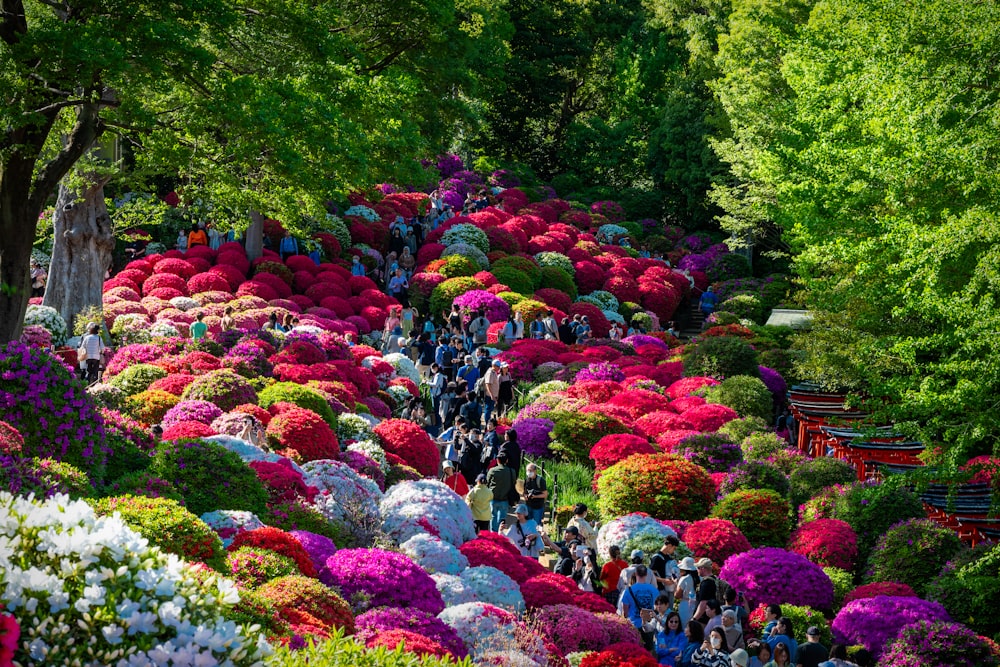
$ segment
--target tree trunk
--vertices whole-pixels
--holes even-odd
[[[106,208],[103,189],[106,179],[95,177],[96,182],[89,182],[84,191],[79,193],[71,191],[64,183],[60,184],[54,219],[55,240],[43,304],[58,310],[72,331],[74,317],[85,308],[91,306],[101,306],[105,272],[110,267],[115,243],[112,223]]]
[[[257,211],[250,211],[251,223],[245,234],[245,246],[248,258],[252,261],[262,256],[263,250],[263,230],[265,217]]]
[[[24,190],[18,188],[16,174],[0,169],[0,345],[20,337],[25,312],[31,295],[30,262],[31,249],[41,208],[35,206],[22,194]],[[23,181],[25,188],[31,183],[31,172]]]

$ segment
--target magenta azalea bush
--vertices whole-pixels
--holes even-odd
[[[181,422],[197,422],[210,425],[216,419],[223,414],[222,410],[214,404],[203,400],[184,400],[169,409],[161,421],[161,425],[165,429]]]
[[[878,667],[994,667],[1000,663],[1000,658],[994,653],[990,644],[985,639],[966,627],[956,623],[919,621],[903,628],[895,639],[888,643],[878,663]]]
[[[524,418],[515,422],[512,428],[516,432],[519,444],[523,452],[530,456],[548,458],[553,455],[548,446],[551,440],[549,436],[555,425],[553,421],[545,418]]]
[[[433,579],[410,558],[400,553],[377,548],[340,550],[328,559],[320,578],[323,582],[340,590],[343,596],[356,612],[383,606],[403,607],[418,609],[434,615],[444,610],[444,603]]]
[[[506,321],[510,313],[510,305],[502,299],[488,291],[480,290],[470,290],[455,298],[453,302],[461,308],[469,308],[473,313],[483,310],[487,319],[493,322],[501,322]]]
[[[562,655],[580,651],[601,651],[608,643],[609,633],[599,619],[592,613],[574,605],[556,604],[543,607],[532,614],[530,625],[546,639],[552,642]]]
[[[720,578],[737,590],[743,592],[752,604],[765,603],[790,604],[818,609],[828,609],[832,607],[834,597],[833,584],[822,568],[800,555],[780,548],[763,547],[732,556],[727,560],[720,573]]]
[[[951,621],[944,607],[938,603],[914,597],[879,596],[872,598],[860,599],[847,603],[836,616],[832,625],[835,641],[850,645],[863,645],[876,656],[880,655],[888,643],[898,635],[900,630],[906,626],[922,621]]]
[[[465,644],[453,629],[433,615],[417,609],[405,609],[386,607],[380,607],[358,615],[355,619],[356,632],[355,637],[358,641],[363,642],[382,633],[396,629],[402,629],[414,632],[438,642],[457,658],[464,658],[468,653]]]
[[[587,381],[605,381],[620,382],[625,380],[625,375],[621,368],[613,364],[605,362],[600,362],[591,364],[579,371],[576,375],[575,380],[577,383]]]

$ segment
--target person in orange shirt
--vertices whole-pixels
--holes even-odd
[[[617,599],[619,594],[618,587],[618,581],[623,570],[628,567],[628,563],[621,557],[621,548],[613,544],[609,549],[610,560],[603,565],[600,576],[600,580],[606,593],[605,595],[607,599],[613,606],[617,606]]]
[[[189,249],[197,245],[208,246],[208,237],[205,231],[197,226],[197,224],[193,224],[191,230],[188,235],[188,249]]]

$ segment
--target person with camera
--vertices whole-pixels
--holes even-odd
[[[703,667],[731,667],[731,661],[729,655],[730,651],[724,630],[720,627],[716,627],[707,634],[702,644],[692,655],[692,665]]]
[[[530,518],[540,526],[543,521],[545,509],[545,502],[548,496],[547,486],[544,478],[538,475],[537,466],[533,463],[529,463],[526,468],[526,472],[524,484],[524,493],[525,503],[529,510]]]
[[[268,450],[266,438],[264,436],[264,428],[256,418],[249,414],[244,417],[244,425],[238,438],[263,449]]]
[[[642,583],[648,576],[646,565],[638,565],[631,577],[628,585],[621,595],[619,601],[619,614],[630,621],[640,633],[645,647],[651,652],[654,648],[654,633],[643,630],[644,617],[650,617],[653,611],[656,598],[659,594],[656,586],[648,583]]]
[[[518,549],[521,555],[530,558],[536,559],[540,556],[542,542],[537,523],[529,517],[529,508],[523,503],[514,508],[517,520],[505,533],[506,537],[511,540]]]

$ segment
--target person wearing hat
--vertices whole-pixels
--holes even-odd
[[[678,611],[682,620],[682,624],[686,626],[689,620],[691,620],[698,605],[697,600],[697,591],[700,580],[697,570],[697,566],[693,558],[689,556],[681,560],[678,567],[682,575],[675,587],[675,598],[679,603]]]
[[[820,629],[816,626],[810,626],[806,632],[807,643],[799,646],[795,655],[794,663],[798,667],[817,667],[822,662],[826,660],[829,653],[826,647],[820,643]]]
[[[587,521],[587,517],[589,509],[585,503],[577,503],[573,509],[573,516],[568,523],[568,525],[576,526],[579,530],[582,541],[589,547],[596,550],[597,530],[599,523],[592,525]]]
[[[643,630],[643,618],[644,614],[648,617],[654,608],[655,601],[659,594],[654,583],[643,583],[650,575],[645,565],[640,564],[636,566],[629,582],[619,598],[618,613],[632,623],[640,633],[645,647],[652,652],[654,648],[654,633]]]
[[[484,398],[485,408],[484,420],[488,422],[492,415],[494,409],[499,398],[501,361],[494,359],[490,367],[484,376],[483,388],[485,394]]]
[[[469,492],[469,487],[465,479],[461,474],[457,473],[453,461],[447,460],[442,463],[443,475],[442,482],[460,496],[465,497]]]
[[[722,598],[718,595],[718,582],[714,575],[713,567],[713,563],[710,559],[702,557],[695,562],[700,580],[697,593],[698,608],[695,613],[695,618],[701,621],[706,614],[706,603],[710,600],[718,600]],[[706,628],[707,633],[711,628]]]
[[[457,374],[458,378],[465,380],[467,386],[470,390],[474,389],[476,383],[480,376],[478,366],[475,364],[473,355],[468,354],[464,356],[464,365],[458,370]]]
[[[727,643],[732,648],[734,647],[743,649],[746,645],[742,629],[738,621],[736,612],[732,610],[726,610],[722,612],[721,621],[722,628],[726,634]]]
[[[650,584],[655,587],[657,583],[655,572],[644,566],[645,558],[645,553],[637,548],[631,552],[630,558],[631,564],[622,574],[619,583],[620,590],[624,590],[641,565],[646,573],[646,574],[638,579],[639,583],[645,583]]]
[[[471,509],[477,534],[490,529],[491,515],[491,502],[493,498],[493,493],[486,483],[487,479],[485,474],[479,473],[475,479],[475,486],[466,494],[465,499],[466,503]]]
[[[539,558],[542,542],[537,524],[529,518],[529,511],[527,505],[521,503],[514,510],[517,520],[505,533],[506,537],[512,541],[522,556],[535,559]]]
[[[729,656],[732,667],[748,667],[749,663],[749,655],[743,648],[737,648],[731,652]]]

